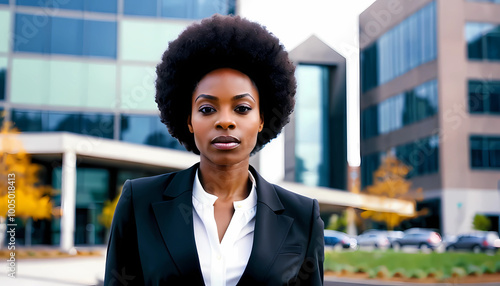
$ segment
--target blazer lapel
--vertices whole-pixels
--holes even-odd
[[[202,285],[204,284],[198,257],[194,235],[193,224],[192,187],[195,174],[198,164],[195,164],[189,169],[176,173],[172,180],[163,193],[164,201],[153,203],[152,206],[163,240],[177,267],[182,276],[186,278],[185,282],[189,285]]]
[[[273,186],[262,178],[251,165],[250,169],[256,180],[258,201],[257,205],[256,220],[254,232],[254,239],[251,254],[246,268],[242,276],[238,285],[255,285],[266,280],[272,265],[286,237],[293,222],[293,218],[282,214],[284,208],[279,199]]]

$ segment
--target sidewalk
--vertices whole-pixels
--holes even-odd
[[[103,250],[103,256],[61,258],[39,259],[29,259],[17,261],[17,274],[15,279],[7,277],[7,264],[5,260],[0,263],[0,285],[17,285],[22,286],[27,285],[31,286],[36,285],[44,286],[52,285],[56,286],[71,285],[97,285],[99,280],[102,281],[104,277],[105,261],[105,251]]]

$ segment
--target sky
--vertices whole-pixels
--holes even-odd
[[[360,166],[359,110],[359,69],[358,18],[359,14],[372,4],[376,0],[239,0],[237,14],[264,25],[270,31],[278,37],[289,52],[312,35],[315,35],[332,48],[344,56],[347,61],[347,144],[348,148],[347,153],[349,166]],[[277,182],[284,178],[284,173],[275,172],[278,170],[284,170],[284,161],[283,138],[278,137],[261,151],[260,166],[261,171],[270,181]]]

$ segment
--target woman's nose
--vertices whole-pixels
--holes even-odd
[[[236,124],[231,115],[231,112],[227,111],[222,111],[220,112],[219,113],[219,117],[215,124],[216,129],[217,128],[226,129],[234,129],[236,126]]]

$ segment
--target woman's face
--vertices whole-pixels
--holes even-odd
[[[256,88],[248,76],[236,70],[228,68],[222,68],[210,72],[201,79],[193,93],[191,114],[188,120],[188,128],[194,135],[195,144],[200,152],[201,160],[208,160],[214,164],[227,166],[237,164],[248,159],[256,144],[258,132],[263,129],[263,119],[260,113],[259,104],[259,94]]]

